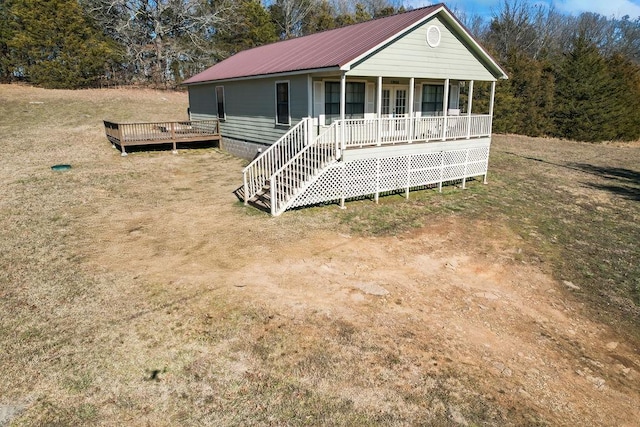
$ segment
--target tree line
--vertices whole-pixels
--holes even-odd
[[[621,140],[637,140],[640,136],[640,17],[609,18],[593,13],[583,13],[577,17],[564,15],[551,8],[534,5],[523,0],[505,0],[500,10],[486,23],[473,18],[468,23],[482,43],[487,47],[509,74],[509,79],[497,84],[494,131],[500,133],[514,133],[535,136],[551,136],[586,141]]]
[[[175,88],[182,80],[239,51],[275,41],[309,34],[405,11],[401,0],[279,0],[264,2],[259,0],[3,0],[0,4],[0,82],[23,81],[48,88],[76,88],[138,84]],[[540,136],[544,135],[590,141],[611,140],[632,140],[640,138],[640,17],[607,17],[593,13],[570,16],[528,0],[504,0],[489,19],[454,12],[477,39],[497,59],[510,78],[497,84],[494,132]]]

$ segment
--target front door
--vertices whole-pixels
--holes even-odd
[[[408,110],[407,106],[408,98],[408,86],[383,86],[382,93],[382,117],[406,117]]]
[[[381,117],[389,119],[384,121],[385,125],[383,127],[385,132],[390,135],[398,135],[406,132],[406,120],[401,120],[408,116],[408,86],[396,85],[384,85],[382,91],[382,102]]]

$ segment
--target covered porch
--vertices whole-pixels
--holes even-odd
[[[416,142],[450,141],[490,137],[495,93],[495,81],[486,81],[388,77],[350,77],[344,72],[339,75],[316,78],[309,84],[313,86],[313,108],[309,112],[317,128],[317,135],[323,135],[324,141],[332,140],[339,144],[339,150],[395,144],[410,144]],[[480,84],[484,86],[481,91],[474,92],[474,86]],[[328,131],[334,135],[324,135]]]

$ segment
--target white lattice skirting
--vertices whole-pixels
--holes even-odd
[[[333,163],[311,184],[289,204],[289,208],[304,206],[355,198],[387,192],[404,190],[479,176],[486,175],[490,148],[490,139],[471,141],[461,145],[449,142],[445,144],[420,144],[424,147],[414,146],[404,150],[407,154],[396,151],[395,155],[387,151],[372,149],[368,153],[361,151],[350,160],[345,154],[345,161]],[[455,149],[446,150],[450,147]]]

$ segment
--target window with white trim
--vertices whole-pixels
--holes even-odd
[[[216,86],[215,89],[216,100],[217,106],[217,112],[218,118],[222,120],[226,119],[225,105],[224,94],[224,86]]]
[[[289,81],[283,82],[276,82],[276,124],[281,125],[290,125],[290,114],[289,91]]]
[[[442,115],[443,109],[444,89],[444,85],[431,85],[427,84],[423,86],[421,112],[423,116],[431,116]]]
[[[365,82],[347,82],[345,90],[345,118],[363,118],[365,110]],[[325,82],[325,121],[327,125],[331,124],[334,120],[339,119],[340,115],[340,82]]]

